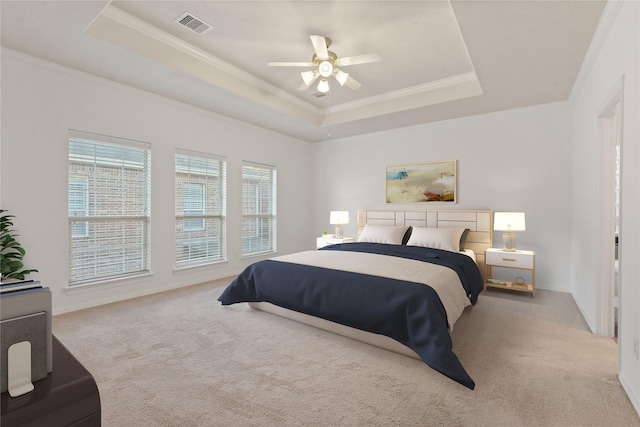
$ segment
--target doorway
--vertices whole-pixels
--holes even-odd
[[[619,263],[621,258],[620,243],[622,239],[620,217],[621,196],[622,108],[623,78],[621,78],[605,100],[597,115],[597,151],[598,155],[597,164],[598,169],[597,198],[598,211],[597,224],[597,238],[598,282],[596,288],[600,290],[597,295],[597,333],[607,336],[617,338],[618,334],[619,304],[620,295],[619,276]]]

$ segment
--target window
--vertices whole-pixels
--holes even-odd
[[[150,144],[74,131],[70,131],[69,146],[69,183],[68,194],[70,250],[69,282],[70,286],[149,272],[150,178]]]
[[[175,168],[176,226],[176,263],[180,266],[189,266],[226,260],[226,162],[223,157],[177,149],[175,157]]]
[[[242,171],[242,213],[243,217],[242,234],[242,255],[254,255],[276,251],[276,167],[247,162],[243,162]]]

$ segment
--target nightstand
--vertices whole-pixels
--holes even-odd
[[[316,244],[316,248],[319,249],[325,246],[333,244],[344,243],[354,242],[355,240],[354,238],[350,237],[337,238],[333,237],[318,237],[317,240]]]
[[[485,290],[490,287],[531,293],[533,298],[535,298],[535,252],[523,250],[509,251],[504,251],[501,249],[491,248],[485,251],[486,277],[484,285]],[[510,281],[494,279],[492,275],[492,267],[526,270],[531,272],[531,283],[527,283],[522,277],[516,277],[515,281]]]

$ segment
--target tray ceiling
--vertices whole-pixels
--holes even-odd
[[[594,1],[389,1],[371,2],[349,1],[56,1],[4,1],[0,3],[2,23],[2,45],[37,57],[309,141],[348,136],[502,110],[565,100],[569,97],[606,2]],[[266,67],[269,61],[310,61],[313,51],[309,38],[312,33],[332,38],[331,49],[340,57],[377,52],[383,57],[380,62],[344,67],[363,86],[355,90],[333,83],[327,96],[321,96],[314,87],[299,92],[301,67]],[[187,12],[211,26],[202,36],[175,21]]]

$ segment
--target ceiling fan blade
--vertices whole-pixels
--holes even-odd
[[[325,37],[315,35],[311,35],[310,38],[316,54],[318,58],[322,60],[327,59],[329,56]]]
[[[268,62],[267,64],[268,66],[279,67],[284,67],[288,66],[297,67],[310,67],[314,66],[314,64],[310,62]]]
[[[381,57],[379,53],[372,53],[366,54],[353,56],[349,57],[344,57],[336,59],[335,64],[337,66],[345,66],[361,64],[381,61]]]
[[[361,87],[361,83],[360,83],[354,79],[350,76],[346,79],[345,85],[352,89],[357,89]]]

